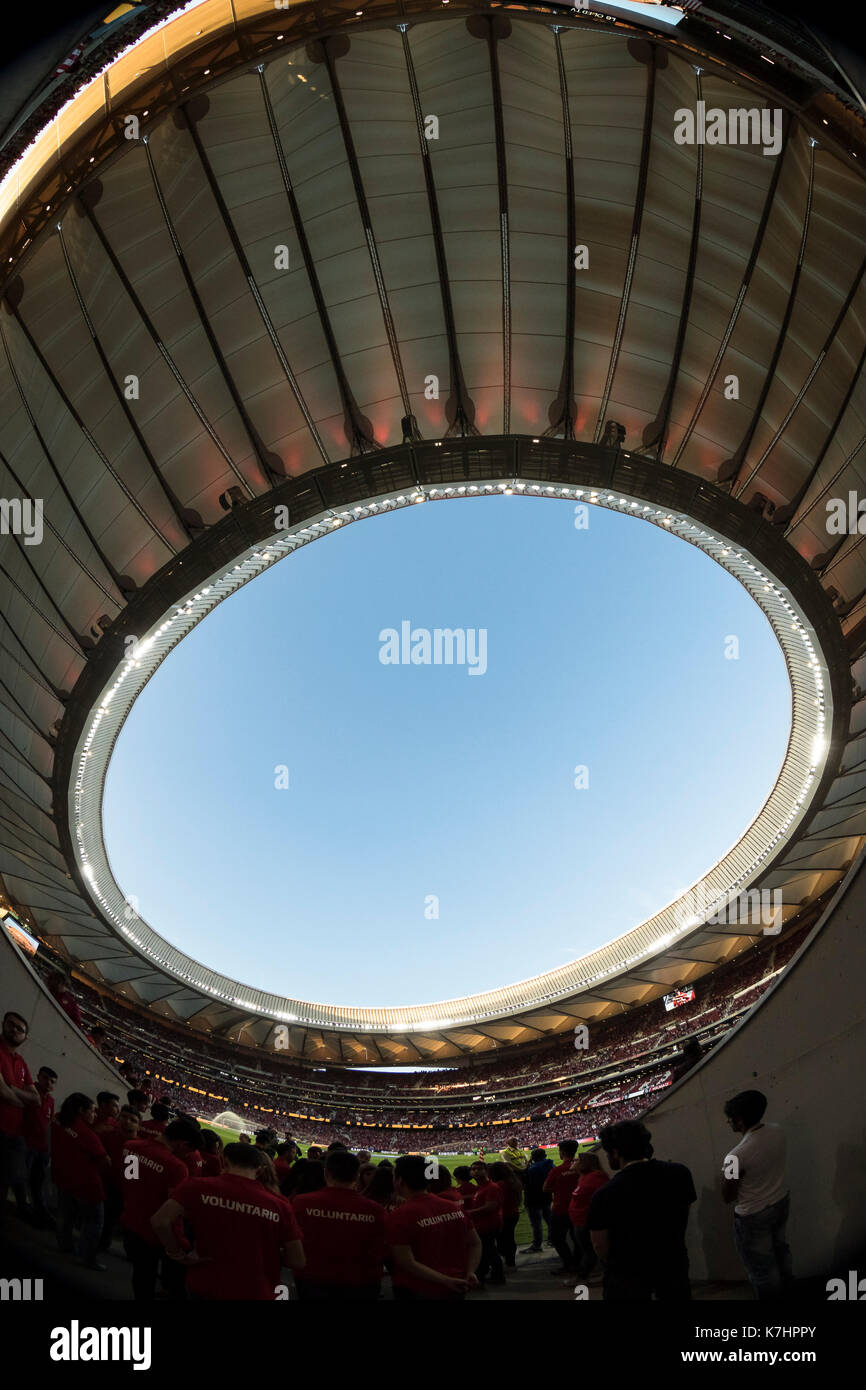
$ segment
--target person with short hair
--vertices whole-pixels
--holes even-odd
[[[140,1089],[130,1089],[127,1094],[127,1104],[138,1113],[141,1122],[143,1123],[149,1100],[148,1094]]]
[[[400,1204],[385,1217],[385,1235],[393,1260],[392,1280],[396,1300],[458,1300],[479,1283],[475,1271],[482,1259],[482,1245],[479,1236],[460,1207],[426,1190],[426,1160],[422,1155],[400,1156],[394,1167],[394,1186]]]
[[[200,1177],[213,1177],[220,1176],[223,1170],[223,1162],[222,1158],[223,1144],[219,1135],[213,1130],[203,1128],[199,1131],[201,1166]]]
[[[187,1267],[187,1288],[192,1298],[217,1301],[273,1301],[279,1288],[282,1262],[298,1273],[304,1266],[304,1254],[299,1230],[289,1203],[282,1197],[270,1195],[257,1181],[261,1158],[252,1145],[231,1142],[224,1150],[225,1171],[219,1178],[193,1178],[181,1183],[150,1220],[154,1230],[170,1258]],[[190,1223],[194,1236],[194,1249],[184,1252],[176,1233],[178,1218]]]
[[[90,1269],[104,1271],[106,1267],[95,1257],[103,1228],[103,1214],[105,1195],[104,1180],[109,1170],[109,1159],[103,1144],[92,1128],[96,1115],[96,1102],[82,1093],[73,1093],[63,1101],[54,1123],[51,1138],[51,1173],[58,1195],[58,1211],[57,1237],[59,1250],[73,1252],[75,1227],[79,1226],[78,1253],[83,1264]]]
[[[580,1178],[575,1159],[579,1145],[574,1139],[564,1139],[557,1145],[561,1162],[552,1167],[543,1183],[543,1192],[551,1194],[550,1239],[562,1262],[562,1268],[555,1273],[572,1273],[577,1269],[578,1260],[574,1245],[574,1236],[568,1213],[571,1196]]]
[[[102,1091],[97,1094],[97,1113],[93,1128],[96,1133],[101,1137],[116,1127],[121,1106],[119,1097],[115,1094],[106,1091]]]
[[[550,1237],[550,1211],[552,1199],[550,1192],[544,1190],[544,1184],[554,1165],[553,1160],[549,1158],[543,1148],[534,1148],[530,1154],[530,1161],[524,1179],[524,1198],[532,1232],[532,1244],[524,1249],[524,1253],[543,1253],[543,1222],[547,1229],[548,1241]]]
[[[159,1139],[164,1135],[170,1118],[170,1111],[167,1105],[156,1100],[150,1107],[150,1119],[141,1121],[140,1130],[141,1137],[149,1137]]]
[[[514,1144],[504,1146],[502,1150],[502,1159],[514,1170],[519,1174],[523,1174],[528,1166],[528,1162],[525,1151]]]
[[[17,1050],[26,1041],[29,1031],[27,1020],[15,1011],[7,1011],[3,1019],[0,1034],[0,1209],[4,1205],[8,1187],[23,1189],[26,1182],[26,1144],[22,1132],[25,1107],[38,1106],[39,1095],[34,1085],[26,1062]]]
[[[603,1128],[599,1138],[613,1176],[591,1199],[587,1221],[595,1253],[604,1263],[603,1293],[605,1301],[687,1301],[691,1299],[685,1238],[690,1206],[697,1199],[691,1173],[685,1165],[654,1159],[650,1131],[639,1121],[627,1120]]]
[[[740,1093],[725,1103],[724,1110],[732,1129],[743,1137],[725,1157],[723,1169],[723,1200],[734,1205],[734,1228],[735,1242],[756,1298],[762,1301],[776,1301],[787,1293],[792,1282],[791,1252],[786,1240],[786,1225],[790,1212],[790,1198],[785,1172],[786,1140],[780,1125],[762,1122],[768,1100],[762,1092],[750,1090]]]
[[[241,1133],[238,1137],[238,1141],[239,1143],[252,1146],[252,1138],[249,1134]]]
[[[56,1002],[78,1029],[84,1031],[84,1025],[77,999],[71,989],[69,979],[60,969],[53,969],[46,982],[49,990]]]
[[[151,1218],[170,1196],[173,1190],[190,1176],[183,1156],[195,1147],[198,1141],[198,1127],[193,1120],[182,1119],[168,1125],[163,1136],[148,1135],[127,1141],[123,1148],[120,1178],[123,1196],[121,1220],[124,1249],[132,1267],[133,1296],[137,1302],[153,1302],[155,1298],[157,1274],[163,1250],[151,1224]],[[176,1296],[180,1294],[182,1279],[171,1286]],[[181,1228],[176,1233],[179,1243],[186,1245]]]
[[[357,1156],[342,1146],[329,1151],[324,1164],[325,1189],[295,1197],[292,1205],[303,1243],[306,1261],[303,1271],[295,1276],[300,1300],[373,1301],[379,1299],[384,1249],[385,1215],[381,1206],[360,1194],[355,1187],[360,1166]]]
[[[506,1282],[502,1258],[498,1248],[497,1238],[503,1226],[502,1208],[503,1202],[501,1190],[492,1178],[486,1164],[481,1159],[472,1163],[470,1172],[477,1187],[468,1216],[479,1237],[481,1244],[481,1257],[476,1273],[480,1286],[489,1283],[500,1286]]]
[[[325,1186],[325,1179],[324,1164],[319,1160],[312,1160],[308,1158],[298,1160],[292,1169],[290,1181],[291,1190],[289,1195],[293,1199],[308,1193],[322,1191]]]
[[[58,1074],[49,1066],[41,1066],[38,1071],[35,1086],[40,1098],[38,1105],[24,1107],[22,1122],[22,1137],[25,1143],[26,1190],[24,1198],[29,1218],[36,1227],[43,1229],[54,1229],[55,1223],[47,1208],[43,1194],[50,1161],[50,1131],[55,1109],[53,1093]]]

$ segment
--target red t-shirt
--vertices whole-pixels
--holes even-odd
[[[386,1236],[389,1247],[409,1246],[415,1259],[440,1273],[459,1278],[465,1277],[467,1248],[471,1232],[471,1225],[465,1214],[454,1202],[442,1201],[438,1195],[424,1192],[413,1196],[386,1216]],[[452,1296],[446,1287],[401,1271],[395,1266],[392,1277],[394,1285],[410,1288],[430,1299],[448,1298]]]
[[[82,1202],[95,1203],[102,1202],[105,1197],[103,1178],[107,1169],[106,1152],[101,1140],[80,1115],[71,1127],[65,1127],[55,1120],[51,1134],[51,1174],[58,1190],[67,1192]]]
[[[13,1051],[2,1037],[0,1037],[0,1073],[7,1085],[23,1089],[32,1085],[32,1080],[26,1063],[19,1053]],[[11,1136],[18,1136],[22,1132],[24,1109],[0,1101],[0,1133]]]
[[[569,1219],[574,1227],[585,1227],[587,1221],[589,1206],[594,1194],[609,1181],[608,1174],[600,1170],[595,1170],[580,1175],[577,1187],[573,1191],[568,1210]]]
[[[256,1181],[229,1174],[216,1178],[191,1178],[175,1189],[171,1197],[181,1205],[194,1230],[194,1246],[203,1263],[188,1267],[186,1284],[190,1292],[208,1299],[245,1301],[258,1300],[273,1301],[280,1281],[281,1251],[287,1243],[301,1239],[289,1202],[266,1192]]]
[[[502,1228],[502,1193],[497,1183],[490,1181],[476,1188],[470,1211],[470,1218],[478,1233],[484,1233],[494,1232]],[[480,1214],[477,1209],[492,1201],[496,1203],[496,1209]]]
[[[291,1202],[303,1241],[306,1263],[298,1278],[303,1281],[361,1287],[377,1284],[381,1277],[384,1246],[385,1214],[381,1206],[351,1189],[329,1187],[317,1192],[300,1195]]]
[[[455,1204],[459,1204],[462,1209],[464,1199],[459,1189],[452,1186],[444,1189],[439,1192],[431,1194],[437,1196],[441,1199],[453,1202]]]
[[[274,1160],[273,1164],[278,1183],[282,1189],[291,1174],[292,1168],[292,1164],[283,1157],[278,1157]]]
[[[188,1169],[164,1144],[145,1138],[127,1141],[123,1148],[119,1184],[123,1198],[121,1225],[151,1245],[158,1246],[160,1242],[151,1225],[150,1219],[169,1197],[175,1187],[188,1179]],[[138,1158],[137,1177],[131,1175],[132,1166],[126,1161],[129,1154]]]
[[[110,1160],[111,1166],[106,1180],[108,1186],[120,1190],[122,1179],[122,1151],[126,1144],[132,1142],[130,1136],[123,1132],[116,1123],[101,1132],[97,1131],[100,1140]]]
[[[544,1183],[544,1192],[552,1192],[552,1203],[551,1210],[553,1214],[563,1215],[567,1214],[572,1193],[580,1177],[580,1173],[574,1161],[564,1160],[550,1171]]]
[[[163,1135],[167,1127],[167,1122],[159,1121],[149,1120],[141,1123],[139,1127],[139,1134],[143,1137],[157,1137]]]
[[[49,1128],[54,1115],[55,1103],[52,1094],[39,1091],[40,1101],[38,1105],[26,1106],[22,1113],[22,1127],[21,1132],[29,1149],[38,1152],[47,1152],[49,1148]]]
[[[223,1161],[220,1154],[200,1154],[200,1176],[205,1177],[219,1177],[223,1171]]]
[[[75,997],[69,990],[61,989],[58,993],[53,996],[58,1004],[67,1014],[76,1026],[83,1030],[83,1023],[79,1006]]]
[[[474,1183],[470,1182],[460,1182],[455,1189],[461,1196],[464,1210],[468,1212],[471,1208],[477,1189]]]
[[[98,1118],[93,1126],[94,1132],[104,1141],[104,1137],[118,1128],[118,1118],[105,1117],[103,1118]]]

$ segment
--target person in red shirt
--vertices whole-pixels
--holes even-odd
[[[385,1217],[385,1236],[394,1261],[392,1278],[395,1300],[462,1300],[468,1290],[478,1286],[475,1270],[482,1258],[482,1241],[459,1205],[427,1191],[427,1159],[416,1154],[397,1158],[394,1170],[395,1192],[401,1202]]]
[[[48,988],[55,1000],[76,1026],[83,1031],[83,1022],[79,1006],[75,996],[69,988],[67,979],[60,970],[53,972],[48,981]]]
[[[151,1118],[147,1120],[142,1120],[140,1127],[140,1136],[160,1139],[165,1133],[170,1116],[170,1111],[167,1105],[157,1101],[152,1104],[150,1112]]]
[[[55,1223],[47,1209],[43,1196],[44,1183],[49,1164],[49,1133],[54,1114],[55,1105],[52,1093],[57,1080],[57,1073],[50,1067],[42,1066],[37,1073],[36,1088],[40,1098],[38,1106],[28,1106],[23,1110],[22,1136],[26,1145],[25,1161],[27,1177],[28,1214],[33,1224],[42,1229],[53,1229]]]
[[[80,1224],[78,1251],[83,1263],[89,1268],[104,1271],[106,1267],[95,1258],[103,1226],[105,1190],[104,1180],[109,1170],[109,1159],[101,1141],[91,1128],[97,1112],[94,1101],[81,1093],[72,1093],[63,1103],[52,1128],[51,1141],[51,1174],[59,1195],[58,1246],[63,1251],[72,1252],[75,1224]]]
[[[366,1301],[379,1299],[384,1247],[385,1214],[381,1206],[361,1195],[355,1187],[360,1165],[357,1155],[343,1149],[330,1151],[325,1161],[325,1189],[297,1196],[292,1205],[303,1242],[306,1263],[303,1272],[296,1277],[299,1299],[314,1300]]]
[[[568,1211],[572,1193],[578,1182],[580,1173],[575,1161],[578,1145],[575,1140],[562,1140],[558,1146],[561,1162],[552,1169],[545,1180],[543,1191],[552,1193],[552,1201],[549,1230],[551,1242],[562,1260],[562,1268],[554,1273],[572,1273],[577,1270],[578,1258],[574,1246],[574,1237]]]
[[[182,1183],[152,1218],[153,1229],[171,1259],[187,1266],[187,1289],[192,1298],[222,1301],[274,1300],[280,1281],[282,1259],[296,1272],[304,1268],[304,1255],[299,1229],[286,1199],[270,1195],[257,1181],[261,1158],[253,1147],[233,1142],[224,1148],[225,1171],[220,1178],[190,1179]],[[177,1238],[174,1227],[180,1216],[193,1226],[195,1249],[184,1253]]]
[[[479,1236],[482,1248],[481,1259],[477,1272],[478,1281],[482,1286],[487,1282],[497,1285],[505,1283],[503,1263],[496,1240],[502,1228],[502,1191],[491,1178],[486,1164],[480,1160],[473,1163],[470,1169],[476,1188],[469,1214],[472,1223]]]
[[[157,1273],[163,1250],[151,1224],[151,1219],[179,1185],[190,1177],[183,1156],[195,1147],[199,1139],[198,1125],[189,1119],[179,1119],[168,1125],[163,1139],[150,1136],[128,1140],[123,1147],[121,1179],[123,1198],[121,1221],[124,1249],[132,1267],[133,1294],[136,1301],[153,1302],[155,1298]],[[181,1224],[175,1234],[179,1244],[183,1244]],[[180,1287],[175,1283],[174,1292],[180,1294]]]
[[[223,1147],[222,1140],[216,1132],[208,1129],[202,1129],[199,1134],[201,1167],[200,1176],[207,1177],[219,1177],[223,1171],[222,1151]]]
[[[106,1091],[97,1093],[97,1115],[93,1126],[94,1130],[101,1138],[116,1127],[120,1110],[120,1100],[117,1095]]]
[[[455,1167],[453,1175],[457,1181],[456,1189],[461,1195],[464,1211],[468,1213],[471,1208],[477,1189],[475,1185],[471,1180],[471,1169],[467,1166]]]
[[[463,1209],[463,1196],[457,1187],[453,1185],[453,1178],[449,1169],[443,1165],[437,1165],[438,1169],[437,1175],[429,1180],[427,1187],[430,1192],[441,1199],[450,1201]]]
[[[4,1206],[8,1187],[21,1190],[26,1181],[26,1145],[22,1133],[25,1108],[39,1104],[39,1096],[34,1086],[26,1063],[16,1049],[27,1040],[29,1028],[26,1019],[10,1010],[4,1015],[0,1037],[0,1207]]]
[[[578,1277],[584,1278],[592,1272],[598,1261],[587,1225],[589,1207],[594,1194],[610,1180],[608,1175],[602,1168],[596,1152],[586,1152],[578,1156],[576,1162],[580,1176],[571,1196],[568,1212],[574,1235],[574,1239],[579,1259]]]
[[[103,1230],[98,1249],[102,1251],[109,1249],[122,1208],[121,1178],[122,1174],[122,1151],[125,1143],[138,1137],[140,1122],[138,1112],[129,1106],[124,1106],[114,1124],[97,1132],[110,1161],[110,1167],[105,1180],[106,1194],[104,1208]]]
[[[504,1263],[507,1268],[516,1268],[516,1244],[515,1233],[519,1218],[523,1195],[523,1184],[509,1163],[498,1161],[490,1166],[490,1175],[502,1191],[502,1228],[499,1234],[497,1244]]]

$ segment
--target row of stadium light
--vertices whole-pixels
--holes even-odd
[[[81,871],[91,894],[120,933],[157,965],[210,996],[277,1021],[334,1030],[346,1028],[378,1033],[441,1031],[490,1019],[490,1007],[440,1019],[380,1021],[366,1016],[324,1018],[320,1014],[264,1009],[235,983],[218,976],[208,983],[200,967],[168,944],[139,917],[131,924],[125,902],[110,872],[99,829],[102,777],[91,777],[90,761],[101,731],[109,749],[135,698],[168,652],[219,603],[292,552],[343,525],[421,503],[484,495],[517,495],[575,501],[643,519],[702,549],[739,580],[764,611],[784,648],[788,631],[798,639],[814,691],[809,766],[774,833],[733,880],[711,899],[704,916],[693,916],[655,939],[650,947],[606,961],[602,969],[571,980],[566,989],[537,994],[518,1003],[521,1010],[548,1004],[655,955],[734,898],[776,851],[802,813],[827,749],[825,685],[821,662],[809,631],[782,588],[741,550],[683,515],[602,489],[535,483],[516,478],[468,484],[406,489],[338,512],[330,509],[318,518],[281,533],[256,548],[175,608],[122,662],[115,680],[103,693],[80,746],[72,799],[72,817]],[[119,723],[109,720],[117,696],[123,711]],[[704,877],[703,883],[720,867],[717,863]]]

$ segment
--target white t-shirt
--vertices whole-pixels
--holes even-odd
[[[785,1178],[785,1136],[780,1126],[773,1124],[762,1124],[749,1130],[725,1158],[725,1165],[735,1156],[738,1164],[738,1195],[734,1210],[740,1216],[753,1215],[778,1202],[786,1195],[788,1190]]]

